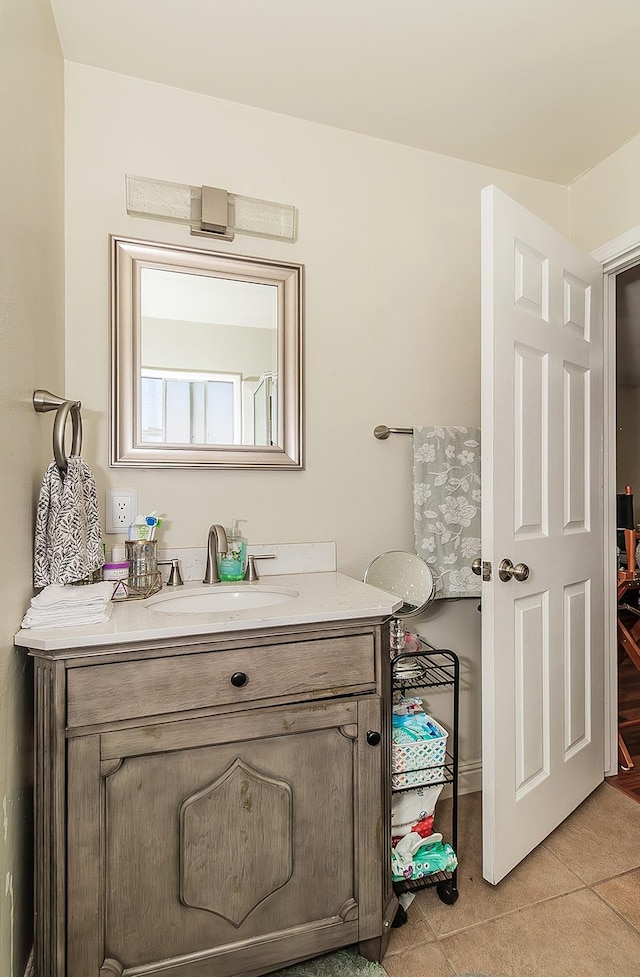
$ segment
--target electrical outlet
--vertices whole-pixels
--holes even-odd
[[[118,490],[106,490],[106,526],[105,533],[110,534],[119,534],[126,533],[127,527],[136,519],[138,503],[136,490],[120,489]]]

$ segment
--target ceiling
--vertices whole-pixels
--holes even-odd
[[[634,0],[362,0],[51,0],[65,59],[548,180],[567,185],[640,132],[640,70],[638,64],[640,3]]]

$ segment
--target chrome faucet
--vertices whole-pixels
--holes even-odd
[[[203,583],[208,584],[220,583],[219,568],[219,558],[227,552],[228,548],[228,542],[226,532],[223,526],[219,524],[213,524],[209,530],[207,544],[207,556],[205,572]]]

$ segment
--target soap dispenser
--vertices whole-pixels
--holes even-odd
[[[227,530],[228,549],[220,561],[219,575],[222,581],[241,581],[244,577],[246,562],[246,549],[247,541],[240,531],[239,523],[247,520],[235,519],[232,528]]]

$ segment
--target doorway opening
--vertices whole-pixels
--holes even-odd
[[[603,273],[604,323],[604,442],[603,446],[605,481],[603,558],[605,587],[604,592],[605,731],[604,754],[605,777],[616,778],[620,772],[618,760],[618,651],[617,628],[617,558],[616,547],[617,511],[616,406],[617,364],[616,359],[617,281],[622,275],[640,267],[640,226],[636,226],[592,252],[592,257],[601,264]],[[637,491],[640,498],[640,482]]]
[[[618,671],[617,692],[618,742],[620,769],[615,778],[615,785],[640,800],[640,580],[629,579],[631,573],[637,575],[640,535],[637,531],[640,515],[640,264],[620,272],[615,277],[616,394],[616,560],[619,569],[617,591],[616,647]]]

